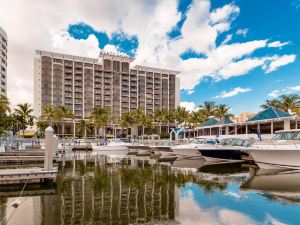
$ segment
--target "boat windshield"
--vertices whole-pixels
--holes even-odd
[[[233,139],[229,138],[230,139],[223,139],[218,143],[221,145],[229,145],[231,143]]]
[[[300,132],[299,132],[295,134],[293,139],[296,140],[300,140]]]
[[[281,132],[283,133],[279,133],[275,135],[272,139],[275,140],[299,140],[300,139],[299,134],[299,132]],[[298,139],[297,138],[298,135]]]
[[[203,138],[199,139],[195,139],[190,142],[190,143],[197,144],[202,144],[203,143],[205,139],[201,139]]]

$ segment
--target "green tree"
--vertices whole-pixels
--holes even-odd
[[[33,111],[30,104],[26,103],[22,104],[18,104],[16,109],[15,110],[15,114],[19,121],[21,129],[23,129],[23,130],[27,127],[25,126],[29,124],[34,125],[32,124],[34,116],[32,115]]]
[[[118,122],[118,127],[119,125],[122,129],[126,129],[126,138],[128,138],[128,128],[132,126],[134,123],[134,119],[132,115],[132,113],[127,112],[123,114],[122,115],[120,118]]]
[[[50,124],[47,120],[43,120],[41,119],[39,120],[38,120],[36,124],[39,131],[42,137],[46,136],[45,135],[45,130]]]
[[[177,126],[186,122],[188,122],[189,116],[189,111],[185,109],[187,108],[179,106],[178,106],[175,111],[175,116],[177,124]]]
[[[108,125],[110,121],[110,118],[108,110],[106,108],[98,107],[94,107],[92,111],[90,119],[92,120],[95,126],[95,128],[96,130],[97,128],[98,132],[101,127],[104,131],[104,139],[106,136],[106,128]],[[100,134],[100,132],[97,133]]]
[[[274,107],[280,109],[282,108],[281,103],[278,99],[275,99],[271,100],[266,100],[266,102],[260,106],[261,108],[265,110],[266,109],[268,109],[270,107]]]
[[[298,107],[299,109],[300,105],[300,96],[295,94],[291,94],[287,95],[283,95],[279,96],[280,106],[281,109],[287,112],[292,111],[290,112],[295,112]]]
[[[3,95],[0,95],[0,116],[6,115],[6,114],[11,112],[10,107],[10,103],[7,97]]]
[[[62,139],[64,140],[64,133],[65,124],[67,119],[73,119],[74,116],[71,110],[71,109],[68,108],[62,105],[58,105],[60,106],[56,106],[53,110],[52,115],[53,122],[57,125],[57,130],[59,135],[59,130],[61,126],[62,132]]]
[[[215,115],[218,119],[227,118],[233,117],[233,114],[229,113],[230,109],[230,107],[228,105],[224,104],[219,104],[221,105],[217,105],[215,111]]]
[[[80,120],[79,124],[77,126],[77,132],[83,132],[84,134],[84,140],[87,136],[87,132],[90,132],[91,130],[91,123],[87,120]]]
[[[202,115],[204,116],[205,120],[209,118],[210,116],[214,116],[215,115],[216,105],[215,107],[215,102],[211,101],[205,101],[202,106],[201,104],[199,107],[199,109]]]
[[[42,114],[42,118],[46,120],[51,124],[54,122],[54,110],[52,106],[53,105],[50,105],[46,106],[43,110]]]

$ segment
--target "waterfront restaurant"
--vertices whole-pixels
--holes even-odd
[[[296,115],[292,115],[284,111],[271,107],[258,113],[251,118],[246,121],[237,123],[232,122],[229,118],[224,118],[218,121],[218,120],[214,118],[210,118],[204,122],[201,126],[191,129],[186,130],[186,137],[212,136],[220,136],[243,135],[256,135],[259,133],[264,137],[269,135],[273,135],[276,131],[281,130],[300,129],[300,116]]]

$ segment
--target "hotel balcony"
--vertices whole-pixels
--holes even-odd
[[[111,98],[109,97],[104,96],[104,101],[111,101]]]
[[[67,81],[67,80],[64,82],[65,86],[71,86],[73,84],[72,81]]]
[[[82,70],[80,69],[75,69],[75,74],[82,74]]]
[[[74,80],[75,79],[76,80],[80,80],[81,81],[82,80],[82,76],[77,76],[79,75],[75,76]]]
[[[128,87],[129,83],[128,81],[123,81],[122,80],[121,85],[127,85]]]
[[[73,84],[76,86],[80,86],[81,87],[82,86],[82,82],[79,82],[77,81]]]
[[[110,91],[111,87],[110,85],[109,85],[104,85],[104,89],[109,89]]]
[[[64,69],[65,73],[72,73],[74,71],[71,69],[65,69],[65,71]]]
[[[111,79],[106,79],[108,78],[104,79],[104,83],[107,84],[111,84]]]
[[[75,93],[75,98],[82,98],[82,94],[79,94]]]
[[[104,93],[104,95],[111,95],[111,91],[109,90],[105,90]]]
[[[122,102],[128,102],[129,101],[129,97],[122,97]]]
[[[122,89],[122,91],[129,91],[129,88],[125,86],[123,86]]]
[[[100,78],[95,78],[94,82],[95,80],[95,83],[102,83],[102,79]]]
[[[101,90],[102,86],[101,84],[96,84],[95,83],[94,88],[100,88]]]
[[[64,66],[68,67],[72,67],[73,65],[73,63],[69,62],[64,62]]]
[[[137,97],[137,94],[135,93],[131,93],[130,96],[133,97]]]
[[[104,101],[104,102],[103,106],[106,107],[110,107],[111,105],[111,101],[110,100],[108,101]]]
[[[100,95],[95,95],[94,99],[95,97],[95,100],[102,100],[102,96]]]
[[[129,96],[129,92],[127,91],[122,91],[121,95],[122,93],[122,96]]]

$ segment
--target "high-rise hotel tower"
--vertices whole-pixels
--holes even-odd
[[[135,58],[122,55],[118,55],[110,53],[100,53],[99,59],[82,57],[37,50],[35,59],[34,104],[35,116],[40,117],[44,107],[51,105],[55,106],[60,105],[64,105],[72,110],[76,119],[83,119],[89,117],[94,106],[106,107],[109,109],[112,117],[115,121],[124,113],[139,108],[143,109],[148,114],[152,114],[155,109],[175,109],[179,104],[179,78],[176,76],[179,72],[171,70],[141,66],[135,66],[131,68],[130,64]]]
[[[5,31],[0,27],[0,95],[2,95],[6,96],[7,94],[7,35]]]

